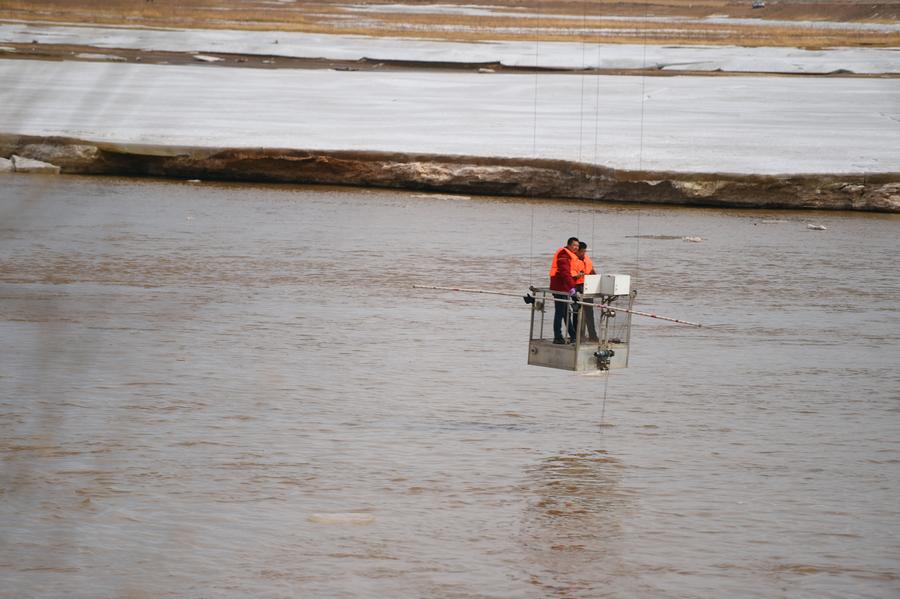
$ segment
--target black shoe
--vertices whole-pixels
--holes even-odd
[[[566,343],[565,339],[561,338],[556,338],[553,340],[553,344],[566,344]]]

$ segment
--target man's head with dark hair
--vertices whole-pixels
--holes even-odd
[[[566,247],[573,253],[577,252],[580,243],[577,237],[570,237],[567,241]]]
[[[579,247],[576,253],[579,259],[584,260],[586,254],[587,244],[584,242],[579,241]]]

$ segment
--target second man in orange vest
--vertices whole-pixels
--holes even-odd
[[[583,294],[584,290],[584,275],[596,274],[591,258],[586,254],[587,246],[586,242],[580,241],[578,250],[576,253],[579,263],[578,267],[580,274],[575,278],[577,291]],[[593,307],[583,306],[583,320],[587,328],[588,336],[588,341],[594,342],[598,341],[594,318]],[[589,298],[585,298],[582,300],[589,303],[593,301]]]

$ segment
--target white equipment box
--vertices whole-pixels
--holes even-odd
[[[630,275],[622,274],[603,274],[601,275],[589,275],[585,276],[585,293],[598,293],[603,295],[614,296],[626,295],[630,293]],[[596,291],[588,291],[588,277],[595,277],[600,280],[596,282]]]
[[[593,274],[595,275],[584,275],[584,294],[599,294],[600,292],[601,275]]]

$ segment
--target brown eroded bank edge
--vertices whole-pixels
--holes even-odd
[[[343,185],[472,194],[598,200],[619,202],[728,207],[848,210],[900,213],[900,173],[772,175],[628,171],[563,160],[486,157],[365,151],[336,151],[264,148],[227,148],[122,144],[65,138],[0,134],[0,157],[20,156],[56,164],[67,174],[146,176],[229,181]]]

